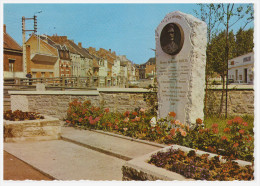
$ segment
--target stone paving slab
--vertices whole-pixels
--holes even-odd
[[[109,135],[96,132],[87,130],[83,130],[75,129],[71,127],[62,127],[62,138],[68,139],[72,141],[78,142],[91,148],[92,147],[96,150],[100,149],[102,151],[106,151],[108,154],[113,155],[117,157],[121,156],[122,158],[121,159],[129,160],[146,154],[151,152],[162,148],[163,147],[158,147],[147,144],[141,143],[136,141],[132,141],[128,139],[125,139],[114,136]]]
[[[68,142],[61,140],[54,140],[52,141],[24,142],[14,143],[4,143],[4,150],[30,165],[38,170],[55,178],[59,180],[111,180],[122,180],[122,173],[121,168],[125,161],[87,148]]]

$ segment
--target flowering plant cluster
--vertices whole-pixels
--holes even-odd
[[[188,178],[199,180],[207,180],[211,181],[216,180],[224,181],[241,180],[254,180],[252,166],[248,165],[244,167],[239,166],[237,162],[231,161],[229,160],[222,163],[220,160],[219,156],[215,156],[212,158],[208,158],[209,154],[204,154],[198,157],[193,149],[187,153],[179,149],[174,149],[170,148],[167,152],[159,152],[151,156],[151,157],[148,163],[153,164],[159,167],[165,168],[171,171],[176,172],[183,175]]]
[[[226,156],[227,159],[240,159],[248,161],[253,161],[253,153],[254,149],[253,136],[253,132],[247,129],[247,123],[243,121],[243,119],[239,117],[229,120],[223,130],[219,128],[218,124],[214,123],[210,128],[204,128],[202,120],[198,118],[196,121],[197,126],[192,131],[188,125],[183,124],[178,120],[176,120],[176,114],[173,112],[169,112],[167,117],[158,121],[151,115],[150,115],[142,108],[132,112],[127,111],[122,114],[110,112],[108,108],[101,108],[92,106],[90,101],[86,101],[82,103],[77,100],[75,100],[70,103],[67,112],[67,117],[66,121],[68,125],[77,127],[103,130],[118,133],[126,136],[153,141],[160,143],[171,144],[177,144],[189,147],[194,149],[198,149]]]
[[[39,115],[39,113],[31,112],[24,112],[20,110],[14,110],[16,111],[9,110],[5,112],[4,113],[4,119],[6,120],[15,121],[32,120],[40,119],[44,119],[44,116]]]

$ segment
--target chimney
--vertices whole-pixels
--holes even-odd
[[[6,26],[5,23],[3,29],[4,33],[6,33]]]
[[[109,49],[110,54],[111,53],[111,49]]]
[[[82,43],[80,42],[78,42],[78,45],[81,49],[82,47]]]

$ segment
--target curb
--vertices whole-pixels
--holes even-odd
[[[124,160],[128,161],[132,159],[132,158],[119,154],[111,152],[112,151],[109,151],[93,146],[87,144],[74,140],[61,136],[61,140],[65,141],[81,146],[95,151],[108,155]]]

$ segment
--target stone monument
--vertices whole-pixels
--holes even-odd
[[[180,120],[183,123],[191,125],[191,124],[195,123],[197,118],[204,119],[203,107],[204,109],[205,70],[206,60],[207,30],[207,24],[191,15],[176,11],[166,15],[157,28],[155,32],[156,46],[156,69],[158,85],[158,118],[165,118],[169,112],[176,112],[176,119]]]

